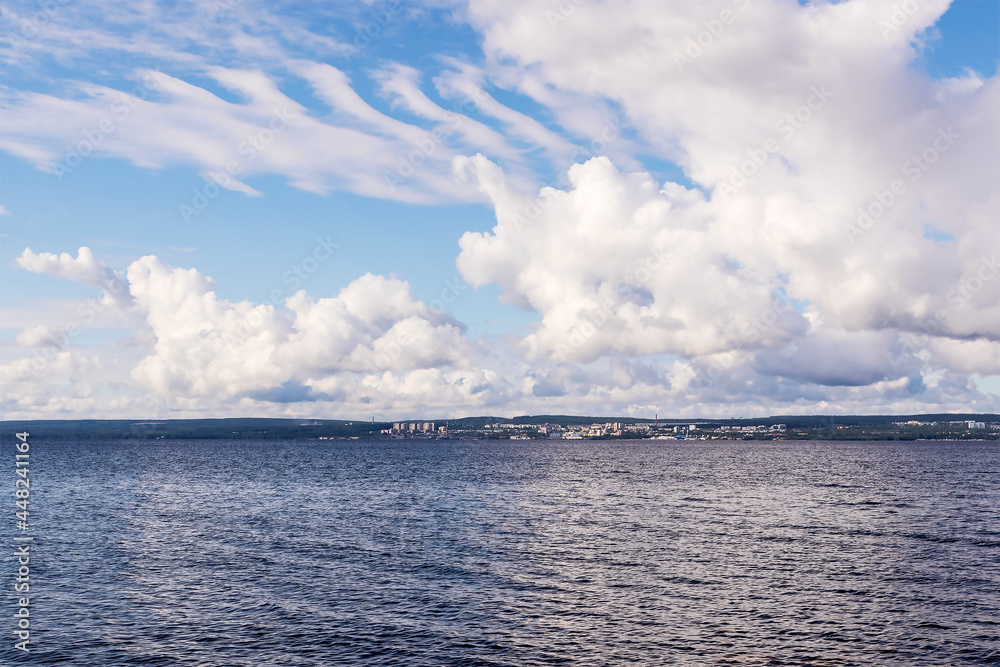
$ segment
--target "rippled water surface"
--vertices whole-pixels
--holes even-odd
[[[34,644],[27,664],[114,665],[915,665],[1000,664],[1000,450],[995,443],[905,443],[598,441],[109,442],[49,443],[36,436],[32,441]],[[7,621],[0,663],[23,664]]]

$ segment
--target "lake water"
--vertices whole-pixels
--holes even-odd
[[[12,595],[6,594],[0,664],[119,665],[919,665],[1000,664],[1000,447],[995,443],[692,442],[664,441],[371,441],[333,442],[187,441],[51,443],[32,433],[32,629],[31,656],[13,650]],[[11,581],[16,561],[4,558],[4,581]]]

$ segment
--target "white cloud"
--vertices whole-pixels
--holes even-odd
[[[459,67],[458,71],[447,71],[435,79],[438,90],[445,98],[471,101],[480,112],[501,122],[509,133],[517,137],[532,150],[538,148],[543,149],[557,168],[563,167],[571,158],[575,151],[574,145],[555,132],[547,128],[537,120],[502,104],[483,89],[479,82],[483,73],[474,68],[454,62]]]
[[[867,386],[886,380],[897,380],[909,370],[905,365],[893,364],[893,354],[897,352],[895,347],[896,337],[892,332],[855,332],[821,329],[801,337],[783,346],[760,351],[755,357],[755,368],[765,376],[778,376],[794,380],[830,386]]]
[[[154,351],[131,372],[135,382],[160,395],[211,395],[240,396],[273,390],[286,384],[323,386],[321,380],[340,375],[391,372],[465,366],[470,349],[458,325],[413,299],[405,281],[366,274],[346,287],[335,297],[315,300],[302,291],[288,298],[285,309],[245,302],[233,303],[215,297],[213,281],[196,271],[169,267],[151,255],[136,261],[127,269],[131,290],[156,340]]]
[[[97,260],[89,248],[80,247],[76,259],[67,253],[56,254],[45,252],[36,254],[27,247],[16,261],[19,266],[34,273],[43,273],[59,278],[82,282],[103,291],[103,304],[112,305],[122,308],[128,308],[132,301],[127,283],[123,279],[123,275]]]
[[[449,135],[456,133],[463,135],[465,147],[502,157],[506,160],[520,162],[519,152],[511,147],[502,134],[461,112],[462,107],[468,100],[456,104],[454,108],[445,108],[434,102],[418,87],[420,73],[415,69],[397,64],[393,64],[374,73],[375,78],[378,82],[382,93],[390,98],[394,103],[423,118],[437,122],[439,129]]]
[[[415,415],[480,411],[723,414],[997,409],[997,396],[976,390],[975,378],[999,373],[1000,309],[1000,193],[996,157],[1000,150],[1000,82],[989,72],[936,81],[910,66],[948,1],[927,0],[901,24],[886,28],[890,6],[871,0],[840,2],[611,0],[540,5],[529,0],[468,0],[459,11],[483,35],[484,58],[440,57],[427,73],[384,61],[369,75],[392,106],[388,113],[366,97],[360,76],[334,66],[340,43],[249,6],[226,22],[183,18],[183,7],[129,42],[107,26],[152,25],[150,7],[111,3],[104,22],[88,23],[70,6],[8,61],[28,64],[44,47],[68,64],[96,43],[116,53],[154,53],[167,71],[131,105],[123,90],[92,84],[61,84],[30,92],[1,91],[6,129],[0,147],[49,171],[68,166],[65,146],[91,140],[91,152],[154,169],[186,164],[209,176],[234,161],[241,167],[225,187],[254,196],[253,177],[276,173],[309,192],[344,191],[421,203],[488,199],[497,214],[494,230],[464,234],[457,266],[473,286],[498,285],[505,300],[540,316],[522,340],[472,341],[461,326],[415,299],[403,280],[365,274],[330,298],[297,293],[282,307],[219,299],[209,277],[146,256],[128,267],[128,290],[107,292],[124,278],[82,247],[77,257],[24,250],[19,266],[106,290],[105,302],[143,317],[134,334],[134,359],[83,350],[72,341],[51,354],[48,385],[33,381],[17,412],[97,409],[98,381],[80,379],[85,369],[112,375],[125,389],[106,403],[109,414],[142,406],[142,395],[175,396],[181,409],[306,414],[314,403],[360,413],[380,409]],[[20,377],[33,359],[10,356],[44,348],[60,325],[40,317],[24,326],[0,366],[0,379]],[[645,156],[680,164],[693,187],[658,181],[638,165]],[[557,188],[525,187],[541,181],[534,148],[570,179]],[[249,159],[248,138],[270,127],[278,108],[290,121]],[[532,101],[518,110],[503,103],[516,93]],[[614,140],[588,142],[613,125]],[[456,186],[451,168],[471,186]],[[315,109],[295,100],[319,99]]]
[[[470,170],[496,207],[498,223],[492,234],[468,233],[461,239],[458,265],[465,279],[475,286],[496,282],[503,290],[505,299],[542,314],[541,326],[525,339],[532,356],[587,361],[609,355],[641,356],[670,353],[686,355],[710,354],[743,345],[754,346],[778,342],[808,326],[798,313],[777,301],[772,293],[781,286],[776,276],[747,270],[737,256],[727,254],[703,194],[670,183],[663,189],[646,174],[620,174],[606,158],[596,158],[570,169],[571,191],[545,189],[535,201],[522,199],[508,189],[497,167],[479,157],[457,163],[458,170]],[[774,318],[765,325],[753,323],[765,316]]]
[[[43,325],[35,325],[37,326],[28,327],[15,337],[15,342],[26,347],[35,348],[50,345],[56,347],[61,347],[64,334],[47,326]]]
[[[497,283],[508,301],[539,311],[543,322],[526,339],[532,353],[587,361],[604,355],[677,353],[698,362],[730,349],[730,363],[759,348],[755,369],[769,376],[822,385],[880,387],[895,393],[901,374],[926,366],[963,374],[992,363],[988,354],[976,362],[943,352],[957,346],[989,346],[1000,334],[1000,267],[991,249],[1000,247],[998,171],[1000,83],[974,75],[938,83],[908,67],[916,54],[912,41],[947,9],[948,2],[926,2],[897,29],[884,30],[884,5],[862,2],[802,6],[776,2],[661,3],[644,0],[564,4],[548,12],[531,2],[469,1],[469,17],[484,32],[487,57],[502,64],[503,76],[556,107],[564,96],[591,100],[591,109],[613,100],[647,141],[677,163],[708,196],[638,174],[622,175],[600,160],[576,166],[567,191],[543,190],[534,207],[506,185],[503,171],[479,158],[457,163],[493,201],[499,223],[492,233],[463,236],[459,266],[474,285]],[[635,289],[625,288],[651,253],[666,261]],[[912,359],[904,337],[917,335],[935,341],[921,346],[929,360]],[[956,238],[952,245],[924,237],[929,227]]]
[[[266,173],[283,175],[295,188],[323,194],[337,188],[375,197],[421,202],[462,199],[449,178],[451,150],[440,143],[421,149],[430,134],[427,130],[389,118],[369,106],[352,90],[343,74],[329,65],[297,65],[298,69],[339,115],[336,121],[327,121],[279,91],[272,78],[262,72],[212,68],[206,73],[247,100],[233,103],[178,77],[160,73],[149,74],[150,86],[128,92],[95,85],[80,86],[79,94],[70,100],[47,94],[4,91],[0,99],[5,118],[5,133],[0,139],[0,149],[23,158],[64,180],[90,155],[120,158],[147,169],[160,169],[176,165],[191,165],[225,188],[251,195],[261,194],[245,180]],[[406,162],[405,177],[390,185],[385,174],[396,174]]]

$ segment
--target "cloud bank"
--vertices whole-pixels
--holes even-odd
[[[482,201],[495,210],[496,227],[460,236],[456,261],[463,278],[476,287],[497,286],[503,300],[537,316],[535,324],[514,335],[472,337],[461,323],[417,300],[401,278],[364,274],[330,297],[297,292],[281,305],[219,300],[209,277],[145,256],[116,272],[81,247],[77,257],[23,251],[21,268],[83,283],[104,291],[101,303],[139,318],[130,357],[90,351],[70,340],[36,379],[38,390],[8,406],[15,415],[74,409],[55,389],[89,363],[114,367],[123,398],[108,410],[130,410],[138,396],[172,397],[185,410],[261,411],[276,414],[369,414],[594,412],[729,415],[792,412],[998,411],[1000,398],[977,389],[977,379],[1000,374],[1000,168],[1000,85],[995,72],[935,80],[911,66],[949,2],[928,0],[900,17],[888,3],[863,0],[837,3],[724,0],[700,3],[623,0],[540,4],[527,0],[467,0],[453,9],[483,39],[481,59],[439,58],[429,74],[399,62],[378,62],[364,75],[382,102],[362,94],[358,75],[293,48],[287,39],[271,35],[272,67],[242,52],[173,57],[174,74],[144,70],[149,85],[131,95],[107,86],[78,84],[71,94],[2,91],[6,129],[0,148],[58,175],[85,140],[92,152],[151,169],[186,164],[228,189],[258,197],[257,176],[279,174],[296,188],[320,194],[336,190],[419,203]],[[15,339],[25,349],[44,348],[54,331],[28,326]],[[22,357],[0,366],[0,376],[14,383],[31,365]],[[657,160],[679,166],[684,178],[657,177]],[[290,83],[308,88],[319,104],[296,102]],[[504,102],[514,95],[532,103],[531,115]]]

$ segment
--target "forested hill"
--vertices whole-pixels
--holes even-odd
[[[271,439],[364,438],[379,437],[381,430],[392,428],[393,422],[306,419],[230,418],[224,419],[106,420],[9,420],[0,422],[5,437],[11,437],[12,433],[28,431],[33,437],[54,440],[100,440],[130,438],[141,439]],[[692,419],[662,418],[655,421],[659,426],[692,425],[708,428],[724,426],[786,425],[788,429],[835,429],[839,427],[890,428],[896,423],[912,421],[924,423],[943,423],[967,420],[988,423],[1000,423],[1000,414],[941,414],[878,416],[855,415],[817,416],[778,416],[736,419]],[[492,424],[545,424],[569,427],[593,424],[617,423],[626,425],[653,424],[655,420],[623,417],[599,417],[564,415],[538,415],[507,418],[487,416],[452,419],[436,418],[400,420],[405,423],[434,423],[436,427],[447,426],[448,431],[471,431],[485,428]]]

